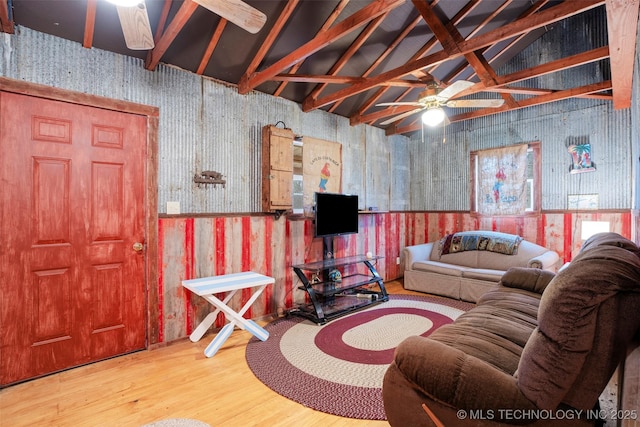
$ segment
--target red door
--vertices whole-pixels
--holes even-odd
[[[144,243],[145,193],[146,117],[85,106],[4,92],[0,92],[0,237],[0,386],[94,361],[145,348],[145,254],[139,243]]]

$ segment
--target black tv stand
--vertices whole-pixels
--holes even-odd
[[[388,301],[389,298],[382,279],[375,268],[375,262],[384,257],[359,255],[340,258],[333,258],[333,243],[332,238],[324,237],[324,247],[325,260],[297,265],[292,267],[303,285],[298,288],[305,290],[309,297],[310,303],[291,310],[287,313],[304,317],[320,325],[339,317],[373,304]],[[331,273],[334,270],[363,263],[367,267],[368,273],[364,274],[357,272],[342,276],[340,280],[335,280]]]
[[[323,259],[327,260],[328,259],[332,259],[334,258],[333,247],[333,237],[329,236],[325,236],[324,238],[323,236]]]

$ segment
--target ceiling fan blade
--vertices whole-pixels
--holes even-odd
[[[468,100],[453,100],[449,101],[444,104],[448,107],[455,108],[498,108],[504,104],[504,99],[470,99]]]
[[[257,33],[264,25],[266,21],[266,15],[260,11],[254,8],[243,1],[239,0],[192,0],[196,3],[215,13],[225,19],[253,34]]]
[[[154,41],[145,3],[144,0],[141,0],[136,6],[129,7],[117,6],[117,10],[127,48],[134,50],[148,50],[154,48]]]
[[[463,80],[458,80],[445,88],[437,94],[438,99],[446,100],[452,97],[466,89],[474,85],[475,83],[469,81]]]
[[[397,115],[380,123],[383,126],[394,122],[414,114],[423,110],[425,108],[420,108],[412,110],[411,110],[407,112]]]
[[[424,107],[424,105],[418,102],[390,102],[386,103],[381,103],[375,105],[377,106],[413,106]]]

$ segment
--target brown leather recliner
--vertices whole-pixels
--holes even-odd
[[[598,399],[619,364],[627,354],[627,347],[640,333],[640,266],[639,249],[635,244],[615,233],[601,233],[589,239],[569,266],[556,275],[538,269],[514,268],[505,273],[500,286],[484,295],[473,309],[462,315],[452,324],[443,326],[428,337],[409,337],[400,344],[384,378],[383,395],[387,419],[392,426],[404,427],[435,426],[422,405],[447,427],[524,425],[547,426],[569,426],[596,425],[598,421]]]

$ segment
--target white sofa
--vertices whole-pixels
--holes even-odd
[[[499,232],[478,230],[455,233],[443,237],[440,241],[405,247],[403,251],[404,263],[404,287],[408,289],[472,302],[476,302],[484,293],[497,286],[503,274],[511,267],[524,267],[537,268],[557,272],[561,260],[557,253],[534,243],[525,240],[518,236]]]

